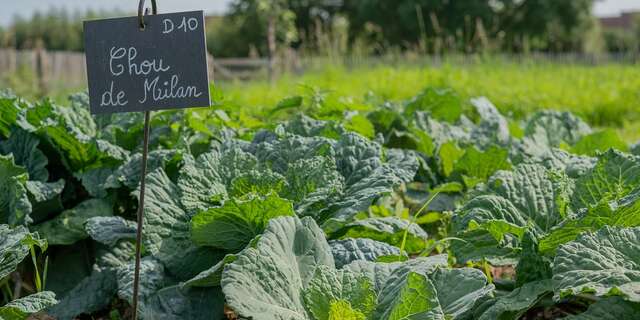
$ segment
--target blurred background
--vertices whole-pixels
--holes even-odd
[[[206,33],[212,79],[239,106],[273,106],[284,97],[302,92],[327,90],[362,101],[373,94],[380,99],[404,99],[414,95],[427,86],[449,87],[466,96],[486,95],[502,110],[518,118],[536,109],[549,107],[577,112],[593,125],[615,127],[627,139],[640,138],[637,111],[640,104],[640,80],[637,62],[640,55],[640,1],[634,0],[256,0],[196,0],[168,1],[158,0],[160,12],[204,10],[206,14]],[[75,0],[22,0],[5,3],[0,14],[0,87],[8,88],[25,97],[63,99],[71,92],[85,89],[82,20],[134,15],[138,2],[134,0],[95,1]]]
[[[409,51],[432,54],[494,52],[524,53],[535,52],[563,53],[637,53],[640,47],[640,2],[633,0],[489,0],[485,1],[415,0],[189,0],[185,1],[158,1],[162,12],[201,10],[206,11],[210,54],[221,57],[265,57],[280,49],[294,49],[299,55],[348,54],[378,55],[396,51]],[[137,9],[137,1],[127,0],[101,1],[65,0],[24,0],[7,3],[0,14],[0,45],[5,48],[28,49],[43,46],[48,50],[83,51],[81,20],[130,15]]]

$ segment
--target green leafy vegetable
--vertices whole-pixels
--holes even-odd
[[[245,247],[251,239],[260,234],[266,227],[270,219],[280,216],[290,216],[295,215],[290,201],[284,200],[274,194],[265,197],[253,196],[245,200],[238,200],[233,198],[225,202],[223,206],[198,213],[192,219],[191,225],[193,242],[202,246],[210,246],[231,251],[238,251]]]
[[[254,248],[248,248],[239,254],[236,259],[225,267],[221,285],[228,305],[241,317],[266,318],[309,319],[302,296],[303,290],[312,279],[317,267],[322,265],[332,267],[334,263],[329,246],[325,239],[322,231],[311,218],[282,217],[271,220],[263,234],[257,242]]]
[[[113,215],[112,204],[105,200],[101,199],[90,199],[78,205],[72,209],[64,211],[53,219],[39,224],[35,228],[50,244],[57,245],[69,245],[88,237],[84,225],[87,220],[94,217],[105,217]]]
[[[640,228],[618,228],[606,226],[596,233],[587,232],[582,234],[575,240],[559,247],[553,266],[554,293],[562,297],[573,294],[592,293],[597,296],[610,295],[621,296],[632,302],[640,302],[640,273],[638,269],[638,264],[633,262],[640,260]]]
[[[22,320],[27,319],[29,315],[43,310],[50,306],[55,305],[57,301],[53,292],[47,291],[43,291],[10,302],[0,308],[0,319],[7,320]]]
[[[384,217],[382,218],[371,218],[355,221],[346,225],[342,230],[337,233],[343,238],[367,238],[387,243],[394,246],[398,247],[402,244],[405,231],[407,229],[407,237],[405,243],[405,250],[410,253],[418,253],[426,247],[426,240],[428,236],[426,232],[418,225],[407,220],[400,219],[395,217]]]

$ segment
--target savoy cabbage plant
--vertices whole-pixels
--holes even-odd
[[[639,289],[640,159],[612,130],[596,130],[572,113],[544,110],[520,119],[507,118],[487,98],[468,99],[448,88],[429,88],[405,102],[384,102],[350,110],[345,102],[318,90],[310,100],[298,96],[283,100],[270,116],[277,117],[299,106],[308,112],[273,125],[221,110],[155,112],[152,121],[144,225],[135,223],[141,174],[140,115],[90,116],[85,95],[73,95],[69,107],[45,100],[33,104],[9,94],[0,94],[0,296],[0,319],[21,320],[42,315],[64,320],[106,314],[124,318],[133,299],[135,229],[143,227],[139,314],[141,319],[299,319],[303,320],[432,319],[516,319],[541,313],[567,315],[566,319],[635,319],[640,311]],[[10,290],[19,276],[22,289]]]

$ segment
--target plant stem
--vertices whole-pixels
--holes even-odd
[[[41,292],[42,290],[42,284],[38,268],[36,255],[35,250],[35,248],[32,244],[30,247],[30,251],[34,268],[35,272],[35,283],[37,292]]]
[[[493,283],[493,276],[491,271],[491,267],[487,260],[483,258],[481,264],[481,266],[489,282],[489,283]]]
[[[400,254],[398,258],[399,263],[401,261],[403,252],[404,252],[404,248],[406,244],[406,240],[408,235],[408,230],[411,225],[416,221],[419,216],[428,206],[439,193],[439,191],[435,191],[430,197],[412,218],[410,222],[407,226],[404,231],[402,240],[400,248]]]
[[[8,298],[8,301],[5,302],[8,302],[12,300],[13,300],[13,294],[9,285],[9,279],[7,278],[5,278],[0,285],[0,286],[5,292],[6,298]]]
[[[48,254],[45,258],[45,261],[43,274],[42,289],[45,290],[46,286],[48,270],[48,263],[49,259],[48,258]]]

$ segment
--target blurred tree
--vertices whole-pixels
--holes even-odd
[[[531,49],[550,51],[580,51],[582,41],[593,24],[591,9],[594,1],[588,0],[503,0],[503,12],[498,14],[500,21],[500,31],[504,31],[506,48],[516,51],[527,51]],[[534,45],[527,49],[527,42]]]
[[[222,28],[212,33],[220,37],[214,40],[219,43],[212,47],[214,55],[227,55],[232,52],[237,54],[248,55],[249,51],[252,46],[258,49],[261,55],[270,56],[274,55],[278,44],[289,45],[298,40],[296,25],[296,15],[289,7],[287,0],[236,0],[231,4],[229,13],[221,24]],[[232,48],[232,50],[224,48]]]
[[[17,49],[33,49],[37,41],[41,40],[47,50],[56,50],[79,51],[83,50],[82,25],[83,20],[122,15],[122,12],[96,12],[90,11],[83,13],[76,12],[72,13],[63,8],[58,9],[53,8],[43,13],[36,11],[31,18],[27,19],[18,16],[14,17],[12,25],[5,31],[6,35],[0,45],[7,46],[11,46]]]
[[[331,25],[333,16],[341,9],[342,0],[234,0],[230,6],[229,12],[220,24],[208,26],[211,43],[210,48],[213,54],[219,56],[247,56],[253,47],[259,55],[265,56],[269,55],[269,39],[276,40],[270,44],[289,46],[296,48],[303,46],[314,46],[317,42],[318,35],[322,28]],[[269,26],[273,27],[270,38],[269,34]]]
[[[362,37],[376,41],[381,38],[383,42],[376,44],[382,47],[397,46],[408,48],[419,42],[419,37],[424,34],[431,39],[432,51],[440,50],[433,44],[442,43],[447,49],[466,52],[476,51],[487,44],[486,37],[498,41],[500,48],[513,51],[526,51],[530,49],[556,51],[579,50],[582,37],[591,26],[591,11],[593,0],[491,0],[487,1],[465,0],[398,0],[394,1],[376,0],[361,0],[359,1],[345,1],[343,9],[349,18],[351,27],[350,32],[351,39]],[[422,24],[425,30],[420,30]],[[381,37],[374,34],[381,33]]]
[[[616,53],[627,53],[632,52],[636,53],[640,52],[640,14],[636,14],[631,18],[633,19],[630,27],[605,27],[602,32],[606,48],[609,52]]]
[[[400,49],[426,53],[507,51],[514,52],[543,51],[559,52],[585,50],[593,41],[591,6],[595,0],[331,0],[233,0],[227,17],[208,18],[207,34],[209,50],[216,56],[274,56],[279,49],[290,47],[314,54],[344,53],[345,42],[351,51],[366,54],[379,54]],[[7,29],[0,45],[31,49],[40,38],[49,50],[83,50],[81,19],[110,16],[122,14],[105,12],[71,13],[62,9],[53,9],[42,13],[38,12],[29,19],[15,18],[12,26]],[[604,32],[608,44],[625,51],[629,46],[629,34]]]

